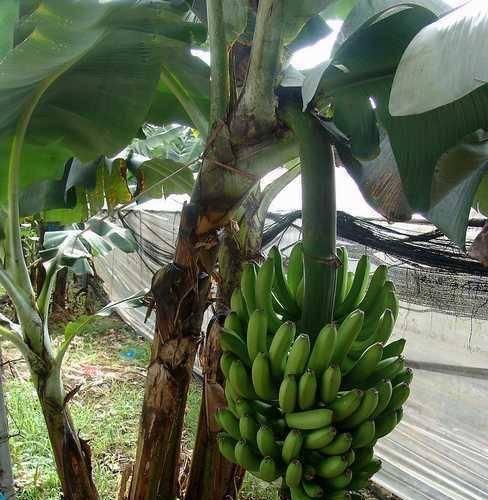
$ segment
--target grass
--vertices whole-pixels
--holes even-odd
[[[114,500],[117,496],[119,475],[122,469],[133,460],[143,391],[145,367],[148,359],[149,347],[147,343],[137,338],[129,328],[116,318],[104,318],[95,323],[88,334],[74,341],[65,364],[64,377],[66,385],[72,387],[83,382],[82,388],[69,405],[77,427],[83,439],[89,439],[93,455],[95,480],[102,500]],[[14,469],[14,476],[19,487],[18,500],[59,500],[60,496],[58,482],[44,423],[35,392],[28,378],[26,367],[22,362],[16,362],[6,373],[5,389],[10,420],[10,443]],[[183,440],[183,446],[187,451],[192,449],[197,427],[201,395],[200,384],[195,381],[190,387]],[[240,497],[246,500],[273,500],[277,498],[275,488],[248,475]],[[18,355],[6,345],[2,346],[5,360],[18,359]]]

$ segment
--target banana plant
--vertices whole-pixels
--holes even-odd
[[[205,28],[201,25],[184,21],[187,11],[174,3],[155,4],[124,1],[93,1],[87,2],[47,0],[37,2],[9,0],[0,6],[1,37],[0,42],[0,97],[3,112],[0,121],[0,149],[4,164],[0,171],[0,203],[6,214],[1,226],[1,258],[0,281],[14,304],[19,324],[1,322],[0,335],[14,344],[26,358],[45,419],[64,496],[73,499],[99,498],[92,476],[90,447],[78,435],[67,406],[69,398],[62,384],[61,365],[71,337],[56,350],[49,335],[48,324],[52,285],[57,271],[65,265],[86,262],[90,251],[104,251],[119,243],[116,234],[100,221],[95,224],[102,236],[97,237],[93,227],[62,236],[63,242],[46,263],[47,279],[38,296],[33,290],[22,249],[20,230],[20,203],[24,202],[23,216],[31,212],[27,188],[37,183],[64,178],[67,158],[75,156],[84,161],[93,160],[101,155],[110,156],[119,151],[135,136],[154,103],[158,88],[165,90],[160,82],[164,54],[176,50],[189,56],[187,68],[196,60],[190,53],[191,42],[205,38]],[[64,197],[64,183],[60,182],[57,195]],[[176,104],[174,108],[177,113],[186,112]],[[176,71],[172,78],[179,79]]]
[[[63,178],[65,159],[75,156],[86,162],[102,155],[110,157],[127,144],[144,122],[167,126],[172,120],[195,127],[206,140],[202,165],[190,199],[183,211],[174,262],[157,273],[151,286],[157,312],[157,327],[146,384],[136,458],[129,499],[175,498],[182,424],[189,383],[219,244],[219,233],[265,173],[300,156],[303,179],[305,271],[305,307],[302,320],[312,335],[333,315],[333,291],[335,280],[335,217],[331,147],[335,149],[368,198],[384,213],[408,218],[412,212],[421,212],[460,244],[464,244],[465,215],[484,176],[482,129],[487,129],[486,85],[459,85],[460,92],[445,96],[439,107],[426,110],[416,101],[420,114],[396,115],[410,112],[395,100],[407,99],[401,90],[396,98],[392,88],[404,85],[401,67],[409,64],[409,50],[429,53],[447,35],[467,51],[468,39],[482,35],[486,19],[483,2],[470,2],[466,8],[452,11],[440,0],[395,1],[321,0],[259,0],[243,4],[229,0],[148,3],[117,0],[86,2],[46,0],[34,4],[9,0],[3,3],[8,52],[0,64],[0,100],[4,105],[0,127],[2,155],[11,158],[8,169],[0,170],[0,184],[7,187],[0,199],[8,200],[7,267],[0,277],[21,310],[26,300],[35,311],[17,235],[19,191],[37,181]],[[306,28],[313,37],[325,32],[309,25],[340,16],[345,20],[329,61],[310,73],[292,89],[279,86],[289,58],[289,49]],[[189,42],[202,35],[203,24],[181,21],[193,6],[195,15],[206,22],[211,59],[210,83],[198,68],[194,74]],[[40,313],[25,317],[19,312],[24,334],[42,346]],[[78,481],[76,492],[61,480],[68,498],[97,498],[91,481]],[[377,197],[378,188],[392,179],[393,191]],[[246,67],[247,79],[236,79],[238,65]],[[70,476],[89,478],[85,461],[82,470]],[[376,175],[371,172],[377,158],[383,159]],[[454,76],[459,69],[452,63],[449,70]],[[58,464],[62,478],[64,462]]]

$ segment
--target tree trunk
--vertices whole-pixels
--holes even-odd
[[[198,344],[200,340],[202,317],[208,300],[209,276],[205,266],[213,266],[218,241],[215,233],[206,234],[207,249],[201,247],[199,253],[197,232],[200,214],[196,205],[185,205],[182,213],[178,241],[174,262],[159,271],[153,278],[152,289],[157,314],[156,329],[146,383],[137,452],[129,498],[133,500],[172,500],[176,497],[181,435],[188,390]]]
[[[89,445],[79,437],[77,433],[66,405],[70,396],[65,396],[59,374],[56,370],[52,370],[50,374],[45,377],[41,374],[36,374],[38,382],[37,391],[53,451],[58,474],[60,480],[64,498],[71,500],[99,500],[98,494],[92,478],[91,453]]]
[[[213,413],[209,411],[209,398],[209,393],[215,393],[217,385],[221,392],[224,380],[219,365],[220,357],[222,353],[218,339],[220,328],[212,328],[206,342],[204,354],[204,397],[201,406],[197,436],[192,459],[192,467],[185,500],[237,500],[245,473],[242,468],[225,460],[220,454],[217,440],[218,428],[214,428],[214,414],[217,407],[213,407]],[[230,224],[225,229],[219,255],[219,272],[221,280],[218,291],[217,312],[220,319],[227,315],[233,290],[239,285],[243,262],[255,259],[259,261],[265,218],[262,217],[261,202],[259,190],[255,190],[246,197],[240,209],[239,230],[235,231]],[[209,477],[208,471],[212,471],[213,477]],[[224,398],[222,406],[227,406]]]
[[[4,397],[3,384],[3,360],[0,350],[0,494],[3,494],[5,499],[14,499],[16,495],[13,482],[12,466],[9,445],[9,431],[6,406]]]
[[[37,393],[54,455],[58,475],[63,493],[63,498],[70,500],[99,500],[98,494],[92,478],[91,453],[88,443],[80,438],[73,424],[67,405],[76,393],[79,387],[66,393],[63,386],[60,370],[61,359],[59,354],[55,357],[43,320],[34,312],[27,313],[26,310],[20,310],[19,314],[24,336],[31,344],[26,356],[30,371],[31,379]]]
[[[217,440],[219,429],[214,420],[216,409],[226,406],[223,388],[224,380],[219,365],[221,353],[219,341],[220,329],[219,318],[225,318],[230,304],[230,297],[234,288],[239,282],[243,262],[245,258],[237,242],[237,235],[227,227],[225,231],[219,254],[219,268],[221,281],[217,292],[216,319],[209,331],[206,339],[202,361],[204,380],[204,386],[195,445],[192,458],[190,476],[184,500],[237,500],[244,477],[245,471],[237,465],[227,461],[220,453]]]
[[[219,320],[214,320],[207,337],[203,359],[204,363],[204,388],[200,412],[197,435],[192,458],[191,469],[185,500],[237,500],[245,472],[242,468],[227,461],[220,453],[216,438],[220,430],[215,421],[215,413],[217,409],[226,406],[225,398],[222,386],[223,381],[219,366],[220,349],[219,345],[220,325]]]

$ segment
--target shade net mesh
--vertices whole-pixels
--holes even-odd
[[[359,256],[366,253],[371,257],[372,268],[384,262],[390,267],[390,276],[398,291],[401,309],[392,339],[407,338],[405,353],[407,364],[415,369],[411,396],[406,406],[404,419],[393,433],[379,441],[375,450],[384,462],[383,470],[374,477],[377,482],[402,498],[416,500],[433,499],[479,500],[488,497],[488,271],[460,251],[431,226],[421,224],[390,224],[356,217],[340,212],[338,216],[338,244],[348,247],[352,269]],[[124,212],[119,223],[131,230],[139,245],[138,253],[124,254],[117,250],[106,256],[95,258],[95,265],[111,300],[118,300],[150,285],[153,272],[172,259],[179,221],[179,213],[153,212],[136,209]],[[301,215],[300,211],[283,214],[268,214],[263,241],[263,254],[273,244],[278,245],[286,258],[291,248],[301,237]],[[154,328],[153,317],[145,322],[145,310],[120,308],[118,313],[139,333],[150,339]],[[468,234],[468,246],[480,226],[475,221]]]

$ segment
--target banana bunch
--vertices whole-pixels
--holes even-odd
[[[313,341],[306,333],[300,332],[299,321],[303,299],[303,251],[299,242],[290,253],[287,276],[283,271],[281,256],[277,248],[272,249],[266,261],[259,268],[253,263],[245,263],[240,286],[232,294],[231,311],[225,321],[220,340],[223,353],[219,364],[225,378],[225,393],[228,406],[217,411],[216,419],[222,430],[218,437],[220,451],[226,459],[241,466],[260,479],[271,482],[281,479],[290,490],[293,500],[322,498],[335,500],[351,498],[351,492],[364,488],[373,474],[381,468],[381,461],[374,456],[373,449],[377,440],[391,432],[402,418],[402,405],[409,396],[412,371],[405,367],[402,355],[406,339],[388,343],[398,312],[398,302],[392,282],[387,280],[387,268],[380,265],[370,277],[370,265],[367,255],[361,258],[354,273],[348,272],[348,256],[345,247],[337,250],[342,264],[338,272],[334,323],[325,325]]]

